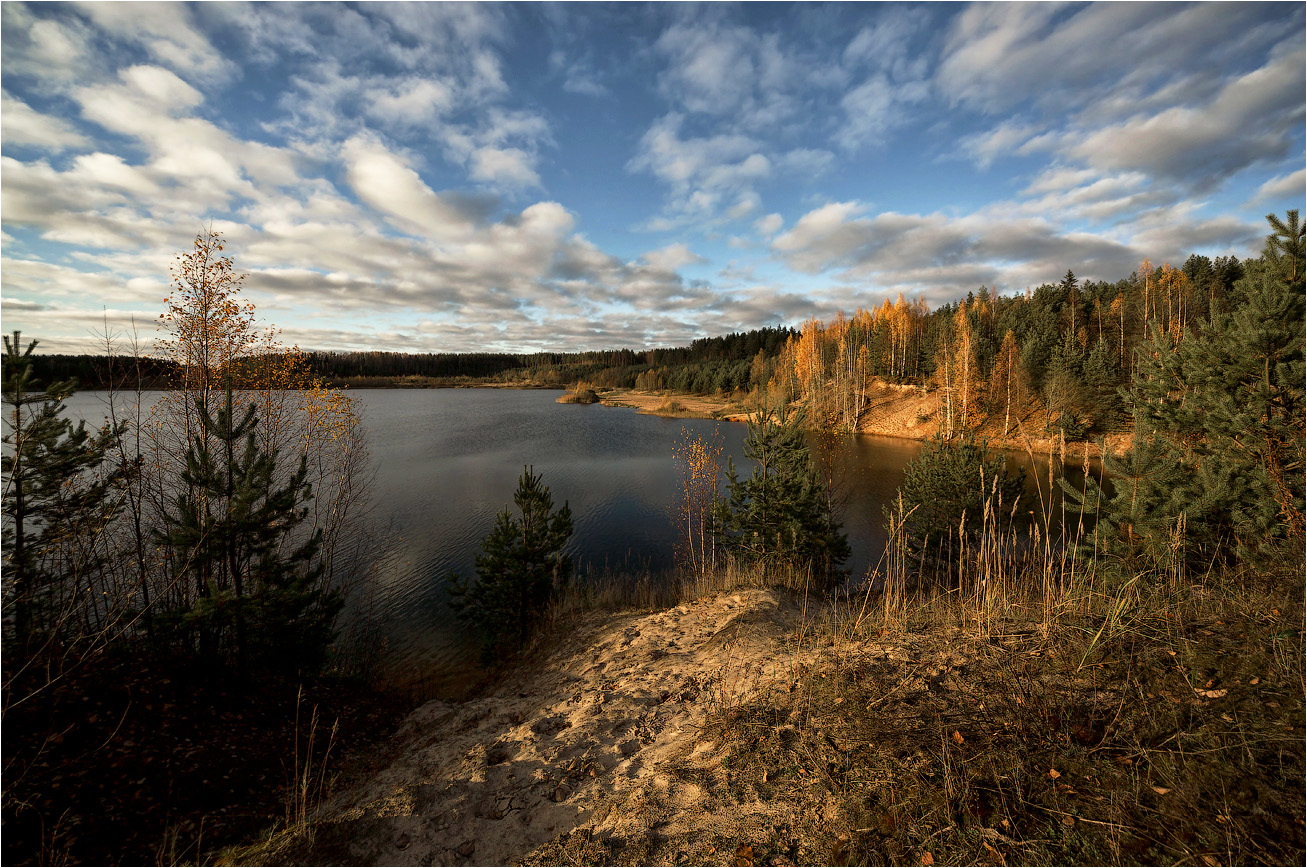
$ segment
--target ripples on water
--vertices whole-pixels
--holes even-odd
[[[572,553],[578,568],[603,571],[634,567],[662,570],[671,566],[676,533],[670,513],[678,486],[672,448],[689,432],[709,440],[717,431],[742,476],[751,471],[742,449],[747,426],[736,423],[643,416],[630,409],[555,403],[559,392],[486,389],[360,390],[349,393],[360,403],[376,473],[372,513],[353,548],[372,552],[358,566],[371,593],[356,594],[345,617],[375,617],[386,639],[390,664],[401,677],[467,671],[473,647],[448,606],[443,580],[450,570],[472,577],[475,557],[498,512],[511,502],[523,466],[532,465],[553,494],[556,507],[567,501],[575,520]],[[834,472],[847,493],[844,520],[854,554],[847,565],[856,577],[875,564],[885,543],[881,505],[892,500],[908,462],[921,450],[917,442],[861,435],[847,438]],[[70,417],[97,420],[103,416],[103,396],[80,392],[68,402]]]

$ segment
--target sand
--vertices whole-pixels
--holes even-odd
[[[740,702],[759,691],[790,683],[797,659],[786,637],[808,617],[801,604],[762,590],[744,590],[650,614],[582,618],[550,653],[522,665],[486,695],[466,702],[432,701],[411,714],[387,750],[388,758],[366,779],[332,797],[323,807],[316,857],[353,864],[424,865],[496,865],[531,861],[533,851],[577,833],[596,839],[640,833],[661,824],[666,835],[685,833],[695,824],[729,841],[751,812],[748,805],[710,812],[701,811],[713,787],[712,770],[721,768],[716,745],[700,735],[708,713]],[[701,776],[672,773],[688,765],[704,769]]]

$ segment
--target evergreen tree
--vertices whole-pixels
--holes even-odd
[[[159,542],[173,550],[175,565],[193,576],[199,593],[195,602],[176,619],[183,632],[196,631],[203,656],[216,655],[242,668],[250,661],[269,669],[300,673],[318,671],[333,636],[333,622],[343,603],[340,593],[323,587],[320,561],[321,531],[298,535],[295,530],[305,521],[312,496],[304,455],[296,471],[282,484],[277,483],[277,452],[260,449],[254,436],[259,420],[252,403],[237,421],[230,385],[215,418],[198,398],[195,407],[203,430],[192,438],[181,480],[187,488],[174,499],[175,512],[164,512],[165,529],[156,533]]]
[[[833,510],[832,499],[814,469],[810,449],[804,435],[804,412],[761,410],[750,419],[744,454],[756,464],[750,477],[741,480],[732,461],[728,461],[726,498],[717,501],[714,511],[714,533],[724,550],[743,562],[782,564],[810,571],[829,585],[843,574],[841,566],[850,554],[847,538]]]
[[[515,517],[506,505],[475,559],[477,580],[469,583],[451,572],[446,580],[452,606],[463,620],[483,635],[483,654],[487,659],[523,648],[556,593],[570,577],[571,559],[564,551],[574,529],[569,505],[554,511],[551,492],[528,466],[519,478],[514,500],[520,516]]]
[[[1100,337],[1082,363],[1083,381],[1086,391],[1083,405],[1092,427],[1107,431],[1116,428],[1123,419],[1121,411],[1122,401],[1118,393],[1121,377],[1116,346],[1107,340]]]
[[[1118,581],[1146,575],[1164,575],[1185,562],[1185,541],[1180,517],[1192,492],[1186,484],[1187,469],[1181,465],[1162,439],[1139,434],[1136,427],[1136,437],[1131,448],[1120,456],[1103,446],[1104,475],[1111,481],[1106,491],[1092,475],[1086,477],[1081,490],[1059,477],[1068,510],[1095,517],[1094,530],[1082,548],[1081,555],[1097,555],[1103,574]]]
[[[995,515],[1008,515],[1021,498],[1024,487],[1024,470],[1008,473],[1003,455],[989,453],[986,442],[969,433],[957,440],[938,438],[930,440],[921,453],[909,463],[894,506],[901,502],[906,514],[903,530],[913,549],[936,551],[961,529],[970,536],[978,535],[985,526],[986,504],[990,506]],[[891,510],[888,505],[883,508],[888,520]]]
[[[1112,499],[1092,490],[1086,507],[1097,509],[1115,529],[1115,541],[1133,546],[1133,552],[1159,567],[1160,534],[1185,531],[1184,551],[1197,567],[1224,555],[1249,556],[1280,538],[1304,536],[1304,443],[1307,438],[1307,366],[1304,361],[1304,325],[1303,232],[1295,210],[1284,220],[1269,217],[1273,231],[1261,260],[1249,263],[1233,297],[1242,299],[1230,313],[1217,313],[1194,329],[1185,329],[1178,344],[1157,327],[1139,355],[1139,372],[1130,396],[1136,417],[1136,439],[1122,466],[1135,473],[1129,485],[1117,485]]]
[[[70,546],[68,541],[94,539],[112,518],[117,501],[109,495],[134,468],[106,466],[107,457],[124,433],[126,424],[106,425],[94,434],[81,422],[75,427],[63,415],[63,401],[75,391],[75,382],[67,379],[42,389],[32,375],[33,351],[39,342],[33,340],[20,352],[21,335],[16,330],[11,338],[6,335],[2,395],[7,430],[2,441],[9,447],[1,461],[4,474],[4,595],[6,607],[12,611],[14,637],[22,648],[38,633],[47,634],[71,612],[71,598],[89,589],[88,573],[99,564],[95,550]]]

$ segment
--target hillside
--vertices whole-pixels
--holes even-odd
[[[1092,637],[1075,618],[1051,625],[1023,615],[1019,606],[985,627],[955,597],[923,598],[905,621],[880,619],[879,606],[840,612],[790,592],[750,589],[727,592],[658,612],[573,614],[487,693],[465,702],[432,701],[413,712],[393,739],[322,805],[312,844],[302,834],[279,837],[230,857],[261,864],[702,864],[711,865],[876,864],[1302,864],[1303,844],[1301,593],[1197,598],[1110,637]]]

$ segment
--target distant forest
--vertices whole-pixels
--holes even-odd
[[[1249,264],[1232,257],[1210,258],[1194,254],[1179,268],[1145,262],[1131,276],[1115,282],[1081,282],[1070,269],[1059,283],[1047,283],[1019,295],[1003,296],[983,286],[960,300],[931,310],[923,301],[891,300],[824,322],[810,319],[798,328],[772,327],[697,340],[683,348],[524,354],[477,353],[307,352],[313,373],[330,384],[352,386],[508,384],[552,388],[583,384],[596,389],[628,388],[743,397],[746,393],[809,403],[839,427],[854,429],[865,407],[864,388],[873,380],[910,384],[941,392],[941,424],[950,431],[965,429],[981,414],[1004,413],[1004,408],[1041,406],[1051,428],[1071,440],[1127,426],[1118,390],[1129,385],[1138,364],[1137,349],[1157,338],[1178,346],[1186,329],[1242,305],[1238,283]],[[36,358],[35,376],[46,382],[75,376],[82,388],[165,387],[172,372],[165,362],[86,355],[44,355]]]

